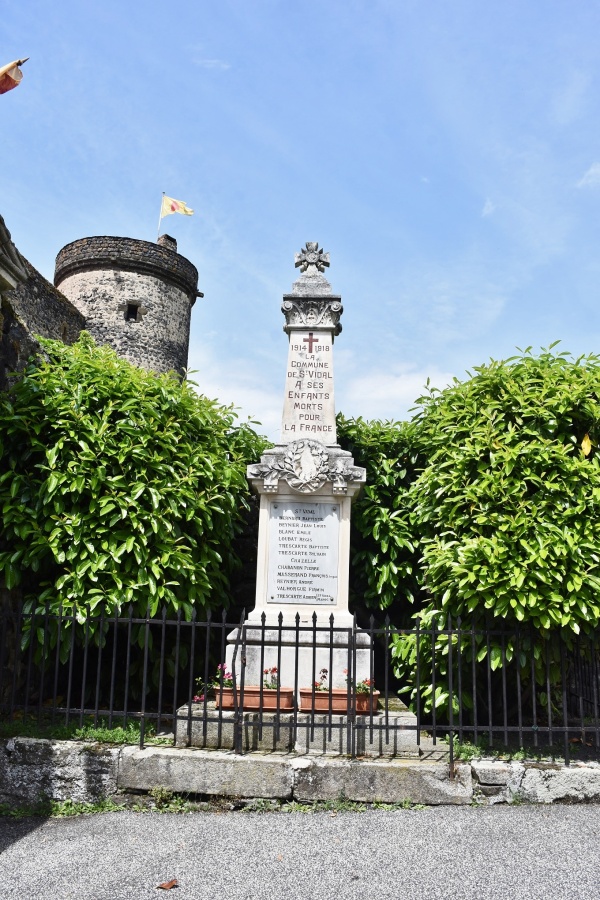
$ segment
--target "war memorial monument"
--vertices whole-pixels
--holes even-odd
[[[327,668],[332,688],[346,687],[345,670],[348,665],[348,635],[354,620],[348,609],[351,503],[365,482],[365,470],[354,465],[351,455],[337,444],[335,419],[333,350],[335,337],[341,333],[342,303],[323,274],[330,264],[328,255],[313,241],[294,257],[301,274],[283,300],[284,328],[289,340],[280,443],[265,452],[259,463],[248,466],[247,475],[260,500],[256,601],[245,625],[245,684],[259,684],[262,676],[261,659],[264,665],[274,666],[275,644],[282,637],[280,684],[310,685],[315,671]],[[369,677],[370,657],[368,636],[358,633],[354,677],[358,680]],[[233,665],[233,633],[230,637],[227,662]]]

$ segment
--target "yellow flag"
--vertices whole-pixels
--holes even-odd
[[[194,211],[187,206],[185,202],[163,195],[160,218],[161,218],[174,213],[178,213],[186,215],[193,215]]]
[[[0,68],[0,94],[6,93],[18,86],[22,79],[22,73],[19,66],[28,60],[26,59],[14,61]]]

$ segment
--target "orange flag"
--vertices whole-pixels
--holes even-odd
[[[3,94],[17,87],[21,81],[23,76],[19,66],[26,62],[28,58],[14,61],[3,67],[0,67],[0,94]]]

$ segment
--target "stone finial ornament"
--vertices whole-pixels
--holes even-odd
[[[325,253],[318,246],[318,242],[306,242],[306,246],[300,252],[295,254],[295,267],[299,267],[302,273],[309,271],[309,267],[314,267],[320,272],[324,272],[325,268],[330,266],[329,253]]]
[[[319,248],[318,242],[306,242],[306,246],[300,252],[295,254],[295,267],[300,268],[300,277],[293,283],[291,295],[285,297],[293,296],[307,298],[323,297],[332,295],[331,286],[323,274],[325,268],[330,266],[329,255]]]

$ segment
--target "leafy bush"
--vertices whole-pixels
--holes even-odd
[[[78,621],[131,604],[135,615],[155,614],[161,606],[171,615],[180,610],[190,619],[193,607],[212,607],[228,603],[229,578],[236,564],[232,543],[247,506],[246,464],[258,458],[266,443],[246,425],[235,426],[235,411],[198,395],[190,382],[182,382],[173,374],[159,375],[138,369],[84,334],[74,346],[44,340],[46,359],[32,363],[10,393],[0,397],[0,502],[3,511],[0,535],[0,570],[9,589],[21,585],[26,596],[26,608],[75,615]]]
[[[354,420],[338,415],[337,424],[340,443],[353,454],[356,464],[366,468],[366,485],[353,507],[352,530],[351,590],[354,603],[363,601],[372,608],[389,609],[398,624],[406,618],[408,600],[412,604],[420,593],[419,572],[419,538],[411,524],[408,503],[408,492],[425,460],[420,455],[416,431],[412,423]]]
[[[394,622],[405,625],[411,604],[425,626],[461,617],[476,626],[496,617],[509,627],[525,624],[533,628],[538,664],[553,650],[552,633],[562,627],[574,635],[597,626],[600,617],[600,461],[595,451],[600,435],[600,357],[592,354],[577,359],[549,349],[536,358],[527,350],[523,355],[477,367],[472,377],[440,391],[432,388],[417,401],[419,409],[409,424],[339,419],[340,441],[354,452],[357,463],[367,466],[370,485],[354,508],[355,550],[353,561],[357,582],[365,584],[368,603],[391,611]],[[400,638],[394,648],[399,673],[408,673],[415,662],[409,641]],[[490,651],[493,670],[501,665],[500,647],[493,643]],[[505,651],[509,661],[516,648],[509,641]],[[487,657],[486,647],[477,647],[477,659]]]

